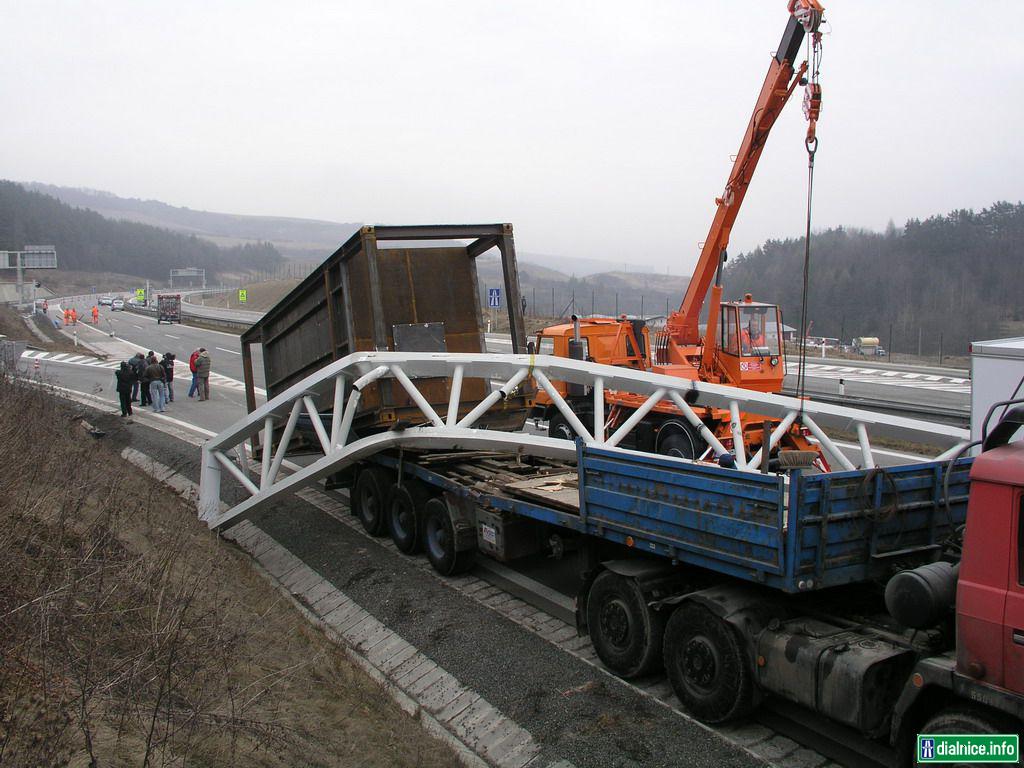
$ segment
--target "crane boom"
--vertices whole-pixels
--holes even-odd
[[[675,346],[692,346],[700,344],[699,317],[705,298],[720,267],[728,244],[731,231],[768,136],[780,113],[808,69],[806,60],[796,68],[794,63],[806,33],[816,34],[822,18],[823,8],[816,0],[789,0],[790,17],[778,49],[772,60],[722,196],[716,199],[717,209],[698,262],[679,310],[668,319],[666,330]],[[813,140],[814,127],[820,105],[820,91],[814,83],[805,110],[811,123],[808,133],[809,141]]]

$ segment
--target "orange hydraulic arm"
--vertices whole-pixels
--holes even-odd
[[[698,262],[679,310],[668,319],[667,330],[674,345],[695,346],[701,343],[698,325],[700,312],[707,293],[720,267],[728,244],[731,231],[769,133],[796,86],[802,82],[808,66],[806,60],[795,70],[794,64],[806,32],[819,38],[818,28],[822,19],[823,8],[817,0],[789,0],[790,18],[778,50],[773,58],[722,197],[716,199],[717,210]],[[807,85],[804,108],[810,123],[807,139],[809,146],[814,142],[814,131],[820,104],[820,89],[816,81]]]

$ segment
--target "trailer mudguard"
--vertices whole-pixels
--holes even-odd
[[[591,586],[602,570],[608,570],[622,577],[635,580],[644,596],[656,610],[660,610],[661,605],[666,604],[666,597],[670,595],[683,594],[689,591],[684,574],[669,561],[655,558],[636,557],[632,558],[601,561],[595,566],[587,568],[583,575],[583,584],[576,597],[575,604],[576,623],[578,631],[584,634],[588,634],[586,615],[586,606]]]

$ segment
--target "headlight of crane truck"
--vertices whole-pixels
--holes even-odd
[[[780,392],[786,374],[781,313],[776,305],[756,302],[749,293],[740,301],[722,302],[722,272],[731,232],[768,135],[797,85],[805,85],[804,112],[810,124],[805,141],[810,152],[816,147],[816,124],[821,104],[821,90],[816,78],[824,8],[815,0],[790,0],[788,24],[766,77],[722,196],[716,199],[716,214],[680,308],[668,317],[665,328],[656,334],[653,351],[649,331],[643,320],[585,318],[573,317],[570,323],[546,327],[537,334],[535,351],[766,392]],[[675,406],[663,402],[652,409],[634,431],[636,448],[697,460],[710,452],[706,440]],[[735,433],[741,435],[749,455],[761,447],[765,434],[779,422],[752,414],[740,414],[739,431],[732,430],[732,413],[723,409],[705,408],[698,410],[704,424],[726,448],[732,447]],[[627,392],[605,392],[606,428],[613,429],[635,411],[645,399]],[[817,469],[828,471],[828,463],[797,422],[779,438],[777,449],[815,452]],[[574,435],[545,392],[536,398],[533,416],[549,420],[549,436],[570,438]],[[579,386],[557,382],[556,389],[582,417],[594,408],[589,395]],[[815,65],[795,64],[802,42],[810,34]],[[701,310],[710,289],[711,297],[704,336],[698,327]]]

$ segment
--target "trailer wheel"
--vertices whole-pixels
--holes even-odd
[[[365,530],[373,536],[381,536],[386,533],[387,525],[385,510],[389,480],[385,471],[381,467],[372,466],[364,469],[359,473],[351,499],[353,512],[358,516]]]
[[[427,501],[423,509],[423,521],[422,542],[426,555],[432,566],[440,575],[451,576],[464,572],[472,566],[476,553],[475,549],[460,551],[456,550],[457,536],[454,523],[445,500],[435,497]]]
[[[664,654],[666,670],[673,690],[689,711],[702,721],[708,723],[720,723],[743,716],[753,710],[755,702],[754,685],[743,647],[734,628],[702,606],[694,603],[686,603],[677,609],[668,620],[664,640]]]
[[[393,541],[398,549],[405,554],[415,554],[420,550],[422,539],[422,524],[424,507],[430,495],[416,480],[404,479],[402,485],[394,484],[390,487],[386,509],[386,521],[388,530]]]
[[[925,723],[919,732],[925,734],[1003,734],[1018,733],[1020,724],[1014,724],[1009,717],[967,706],[949,708],[940,712]],[[911,765],[916,766],[929,764],[919,762],[916,752],[916,738],[910,746],[913,755]],[[956,763],[955,765],[969,765],[974,763]]]
[[[587,601],[587,620],[589,631],[596,653],[608,669],[620,677],[628,679],[642,676],[655,670],[661,661],[662,637],[665,624],[664,615],[648,606],[635,580],[605,570],[598,575],[590,589]]]

